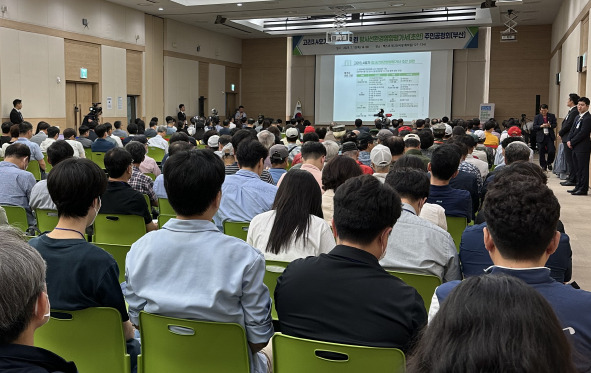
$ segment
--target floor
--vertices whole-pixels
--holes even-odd
[[[572,252],[573,271],[572,280],[577,282],[582,289],[591,291],[591,254],[590,250],[591,244],[591,195],[587,196],[573,196],[566,191],[573,187],[564,187],[559,184],[561,180],[555,175],[548,172],[548,186],[553,190],[561,205],[561,220],[564,224],[566,233],[569,235]]]

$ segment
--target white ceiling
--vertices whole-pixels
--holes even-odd
[[[343,0],[272,0],[262,1],[244,0],[241,6],[237,6],[238,0],[192,0],[203,5],[185,6],[170,0],[108,0],[115,3],[139,10],[149,14],[178,21],[206,29],[240,38],[258,38],[270,36],[244,24],[244,20],[255,19],[297,17],[325,15],[332,15],[336,12],[332,8],[352,5],[354,9],[346,12],[351,13],[388,12],[406,12],[445,7],[469,7],[480,8],[481,0],[474,1],[466,0],[362,0],[355,2]],[[518,25],[530,25],[551,24],[561,5],[561,0],[522,0],[522,3],[505,4],[497,2],[497,7],[490,10],[490,15],[478,19],[467,26],[503,26],[504,14],[511,8],[517,15]],[[386,31],[398,29],[427,28],[449,26],[449,23],[427,24],[409,24],[382,26],[378,31]],[[225,24],[214,24],[218,14],[228,19]],[[243,20],[242,24],[233,22],[233,20]],[[188,0],[175,0],[181,2]]]

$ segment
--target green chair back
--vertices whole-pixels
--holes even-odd
[[[1,205],[5,210],[9,224],[20,229],[24,232],[28,230],[28,223],[26,211],[22,206],[17,206]]]
[[[85,156],[87,159],[92,160],[92,152],[91,148],[84,148]]]
[[[224,233],[227,235],[239,238],[245,241],[247,240],[247,236],[250,222],[236,222],[224,221],[223,224]]]
[[[152,173],[144,173],[145,175],[150,177],[153,180],[151,181],[155,181],[156,177],[156,175]]]
[[[163,227],[163,225],[171,219],[176,217],[177,216],[161,214],[158,217],[158,225],[159,229]]]
[[[429,310],[432,298],[436,288],[442,284],[441,279],[437,276],[425,274],[416,274],[403,272],[393,271],[387,271],[392,275],[396,276],[402,280],[408,285],[413,287],[419,294],[422,298],[424,302],[425,307],[427,311]]]
[[[45,167],[45,172],[48,173],[51,171],[52,167],[53,166],[49,163],[47,153],[43,153],[44,157]]]
[[[173,209],[168,200],[168,199],[163,198],[159,198],[158,201],[160,215],[161,214],[176,216],[176,212]]]
[[[41,180],[41,169],[40,171],[39,161],[35,160],[30,160],[29,162],[26,170],[32,173],[36,180],[39,181]]]
[[[35,346],[47,349],[69,361],[74,361],[79,371],[87,373],[102,373],[106,372],[121,373],[130,373],[130,358],[126,351],[126,342],[124,337],[120,313],[115,308],[92,308],[76,311],[62,311],[52,310],[52,315],[49,322],[38,329],[35,334]]]
[[[104,243],[120,245],[131,245],[146,233],[146,228],[143,217],[135,215],[100,214],[98,214],[94,223],[94,242],[99,243]]]
[[[463,217],[454,217],[446,216],[447,226],[447,231],[452,237],[456,246],[458,253],[460,245],[462,233],[466,229],[467,225],[467,219]]]
[[[95,245],[101,248],[111,254],[117,262],[119,270],[119,282],[121,283],[125,281],[125,262],[127,254],[132,246],[128,245],[120,245],[100,243],[96,243]]]
[[[270,296],[272,300],[272,317],[274,321],[278,319],[277,313],[275,308],[274,293],[276,286],[277,280],[289,263],[289,262],[274,261],[266,260],[266,269],[264,277],[264,283],[269,290]]]
[[[405,373],[405,355],[400,349],[357,346],[310,340],[276,333],[272,339],[273,357],[273,373],[345,373],[376,372]]]
[[[40,232],[44,232],[51,231],[55,228],[59,220],[57,211],[53,210],[45,209],[36,209],[35,212],[37,223],[38,228]]]
[[[105,169],[104,160],[105,153],[103,152],[91,152],[91,160],[98,165],[101,169]]]
[[[156,162],[161,163],[165,153],[164,149],[152,146],[148,146],[148,150],[147,155],[155,160]]]
[[[151,203],[148,195],[147,194],[143,194],[145,200],[149,210],[151,210]]]
[[[142,341],[142,353],[138,358],[139,371],[143,373],[159,373],[164,372],[187,373],[191,372],[246,373],[250,371],[249,363],[250,353],[244,329],[239,324],[185,320],[146,313],[142,311],[140,315],[140,321]]]

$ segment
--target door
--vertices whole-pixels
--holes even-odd
[[[136,96],[128,95],[127,98],[127,116],[128,124],[134,123],[136,118],[137,113],[136,102],[137,104]]]
[[[234,116],[237,109],[238,109],[237,104],[237,93],[235,92],[226,92],[226,108],[227,114],[226,119],[230,118]]]
[[[89,84],[70,82],[66,82],[66,128],[73,128],[77,131],[82,122],[83,118],[89,113],[89,109],[92,105],[93,99],[93,84]]]

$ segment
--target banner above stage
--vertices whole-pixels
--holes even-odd
[[[461,27],[459,28],[439,29],[427,31],[423,30],[383,32],[377,33],[355,33],[353,37],[353,44],[335,45],[326,43],[326,35],[305,35],[293,36],[293,55],[325,55],[371,53],[383,53],[417,51],[445,50],[474,48],[478,48],[478,27]]]

